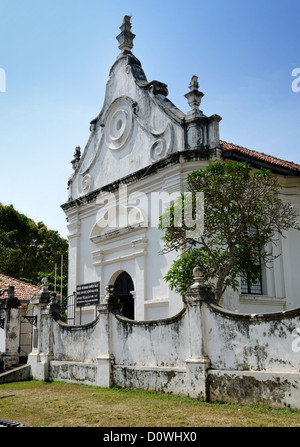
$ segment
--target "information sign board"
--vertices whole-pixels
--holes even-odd
[[[76,303],[77,307],[82,307],[100,304],[100,283],[99,281],[97,282],[90,283],[79,285],[77,286],[76,291]]]

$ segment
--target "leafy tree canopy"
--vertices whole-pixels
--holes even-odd
[[[55,269],[55,264],[57,264],[60,272],[61,260],[61,255],[63,255],[63,271],[65,276],[67,273],[68,241],[60,236],[58,232],[53,230],[49,230],[43,222],[36,223],[25,215],[20,213],[11,205],[5,206],[0,203],[0,272],[18,279],[23,279],[31,282],[35,284],[39,283],[41,275],[47,276],[54,273]]]
[[[164,243],[163,253],[175,250],[180,252],[179,258],[175,261],[165,278],[171,288],[182,294],[186,292],[192,281],[192,271],[195,266],[201,267],[204,282],[208,283],[215,291],[217,302],[221,299],[224,290],[229,286],[238,291],[240,275],[246,277],[250,284],[256,281],[260,275],[259,258],[266,264],[275,258],[272,247],[277,244],[279,235],[286,237],[286,231],[292,228],[300,230],[297,214],[292,206],[284,201],[279,197],[281,188],[277,177],[268,170],[262,168],[254,171],[248,163],[226,163],[218,162],[209,166],[204,170],[197,170],[187,176],[187,188],[193,199],[187,199],[185,195],[181,195],[161,217],[159,226],[165,233],[162,239]],[[199,192],[203,193],[204,199],[204,225],[201,233],[193,237],[184,212],[187,203],[193,212],[189,222],[196,222],[198,210],[196,196]],[[178,215],[178,209],[181,210],[181,224],[177,225]]]

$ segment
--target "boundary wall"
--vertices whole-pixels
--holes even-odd
[[[58,308],[54,298],[50,301],[50,293],[44,290],[33,298],[34,311],[38,323],[33,335],[33,347],[28,359],[33,379],[41,380],[57,380],[95,385],[102,387],[117,386],[185,395],[205,401],[238,403],[242,404],[261,403],[277,408],[290,407],[300,411],[300,309],[266,314],[241,314],[228,311],[214,304],[212,293],[198,278],[183,298],[184,306],[182,312],[171,318],[152,321],[139,321],[129,320],[122,316],[117,299],[110,294],[99,306],[97,320],[82,326],[68,326],[60,321]]]

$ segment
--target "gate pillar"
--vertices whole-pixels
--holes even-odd
[[[203,401],[207,401],[207,371],[210,366],[210,360],[206,354],[204,330],[205,324],[203,311],[205,303],[205,299],[214,299],[214,295],[210,288],[209,288],[201,281],[201,270],[197,267],[193,270],[194,283],[188,290],[186,294],[183,298],[184,303],[186,304],[189,323],[190,354],[186,361],[186,366],[188,381],[188,395],[193,398],[198,398]]]
[[[51,293],[48,289],[48,284],[47,279],[43,278],[41,291],[32,298],[31,303],[33,306],[33,318],[35,318],[35,323],[36,327],[33,328],[32,345],[32,351],[28,356],[28,362],[31,366],[31,371],[33,379],[44,381],[49,378],[49,365],[53,355],[52,350],[52,315],[50,308]]]
[[[111,387],[113,384],[113,373],[114,355],[112,354],[111,339],[111,317],[112,319],[111,311],[115,309],[120,309],[120,304],[119,299],[114,296],[114,287],[109,285],[106,289],[107,294],[105,298],[102,303],[98,306],[98,310],[100,315],[101,346],[101,350],[97,358],[97,385],[101,387]]]
[[[0,363],[0,372],[13,365],[19,364],[19,355],[18,351],[19,343],[20,319],[18,308],[21,303],[14,295],[14,287],[10,285],[6,291],[9,297],[1,300],[0,305],[0,350],[1,354]],[[4,292],[2,289],[2,295]]]
[[[101,335],[101,350],[97,358],[97,386],[108,388],[112,386],[112,366],[114,361],[114,357],[111,353],[110,340],[110,323],[109,306],[107,298],[103,303],[98,306],[99,316],[99,320]]]

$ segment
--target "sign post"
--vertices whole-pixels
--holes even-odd
[[[97,282],[89,283],[87,284],[77,285],[76,292],[76,306],[79,307],[84,307],[89,306],[96,305],[100,304],[100,283],[99,281]]]

